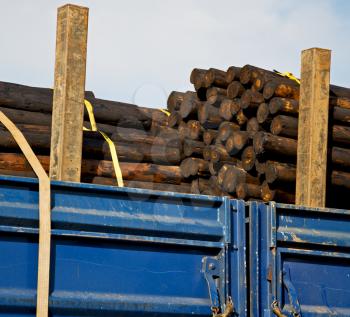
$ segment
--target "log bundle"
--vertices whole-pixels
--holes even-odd
[[[176,130],[167,128],[167,115],[158,109],[147,108],[125,103],[106,100],[96,98],[92,92],[87,92],[85,97],[93,105],[95,117],[99,130],[107,134],[115,144],[125,186],[140,188],[190,193],[192,184],[183,178],[180,171],[180,165],[183,155],[183,145]],[[11,119],[22,132],[47,172],[49,170],[50,154],[52,98],[53,93],[51,89],[31,87],[4,82],[0,82],[0,110]],[[84,131],[83,142],[83,156],[81,181],[107,185],[117,185],[110,149],[107,143],[100,133],[91,131]],[[0,124],[0,174],[29,177],[36,177],[11,135],[4,127]],[[84,127],[90,128],[89,117],[85,110],[85,118]],[[197,151],[195,144],[187,146]]]
[[[181,174],[187,180],[192,180],[192,191],[203,194],[228,196],[248,200],[276,201],[286,203],[295,203],[296,162],[297,152],[299,93],[300,87],[298,82],[273,72],[249,65],[240,68],[232,66],[226,70],[194,68],[190,76],[190,81],[194,87],[194,91],[180,92],[171,92],[168,101],[168,109],[171,114],[168,118],[168,127],[178,130],[179,137],[184,145],[184,157],[180,165]],[[350,204],[345,201],[343,193],[350,192],[350,89],[331,85],[329,104],[330,125],[329,130],[329,160],[328,193],[332,201],[327,204],[331,207],[349,208]]]

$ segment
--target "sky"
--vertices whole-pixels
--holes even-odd
[[[225,70],[231,65],[238,66],[250,64],[264,68],[291,72],[298,77],[300,72],[300,55],[302,50],[313,47],[332,49],[331,83],[350,87],[349,65],[350,45],[349,37],[350,25],[350,0],[247,0],[243,1],[171,0],[99,0],[91,1],[83,0],[70,3],[89,7],[89,26],[87,59],[86,90],[92,90],[97,98],[123,101],[149,107],[166,107],[167,97],[172,90],[183,91],[192,89],[189,80],[190,72],[194,67],[205,68],[213,67]],[[51,0],[0,0],[0,80],[33,86],[52,87],[54,78],[56,23],[57,8],[68,2]]]

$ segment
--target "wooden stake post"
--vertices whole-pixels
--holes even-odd
[[[55,74],[53,102],[50,168],[50,177],[54,180],[59,180],[79,182],[81,173],[82,143],[84,103],[86,64],[87,39],[88,21],[88,8],[68,4],[58,8],[57,26]]]
[[[331,50],[316,48],[312,48],[302,52],[301,59],[301,80],[299,110],[298,135],[297,171],[296,186],[296,204],[314,207],[325,207],[326,197],[327,150],[329,103],[330,70]]]

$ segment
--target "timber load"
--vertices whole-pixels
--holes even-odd
[[[182,176],[186,179],[196,179],[196,185],[191,189],[201,194],[222,195],[248,200],[275,201],[285,203],[295,203],[299,95],[300,87],[298,80],[285,77],[275,72],[248,65],[241,67],[232,66],[225,70],[196,68],[191,72],[190,81],[193,85],[195,91],[179,92],[173,91],[168,98],[168,109],[171,114],[168,118],[168,127],[177,129],[185,148],[183,160],[180,165]],[[350,204],[345,201],[343,193],[350,192],[350,89],[336,86],[330,84],[329,115],[329,132],[328,195],[333,197],[331,207],[349,208]],[[339,199],[333,199],[336,194]]]

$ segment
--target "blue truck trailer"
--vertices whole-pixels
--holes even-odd
[[[350,212],[343,210],[313,209],[277,204],[248,203],[221,197],[182,194],[64,182],[52,182],[52,243],[49,309],[51,316],[209,316],[224,311],[231,300],[233,305],[231,316],[350,316]],[[38,183],[36,179],[0,176],[0,316],[35,316],[39,215],[38,208]]]

